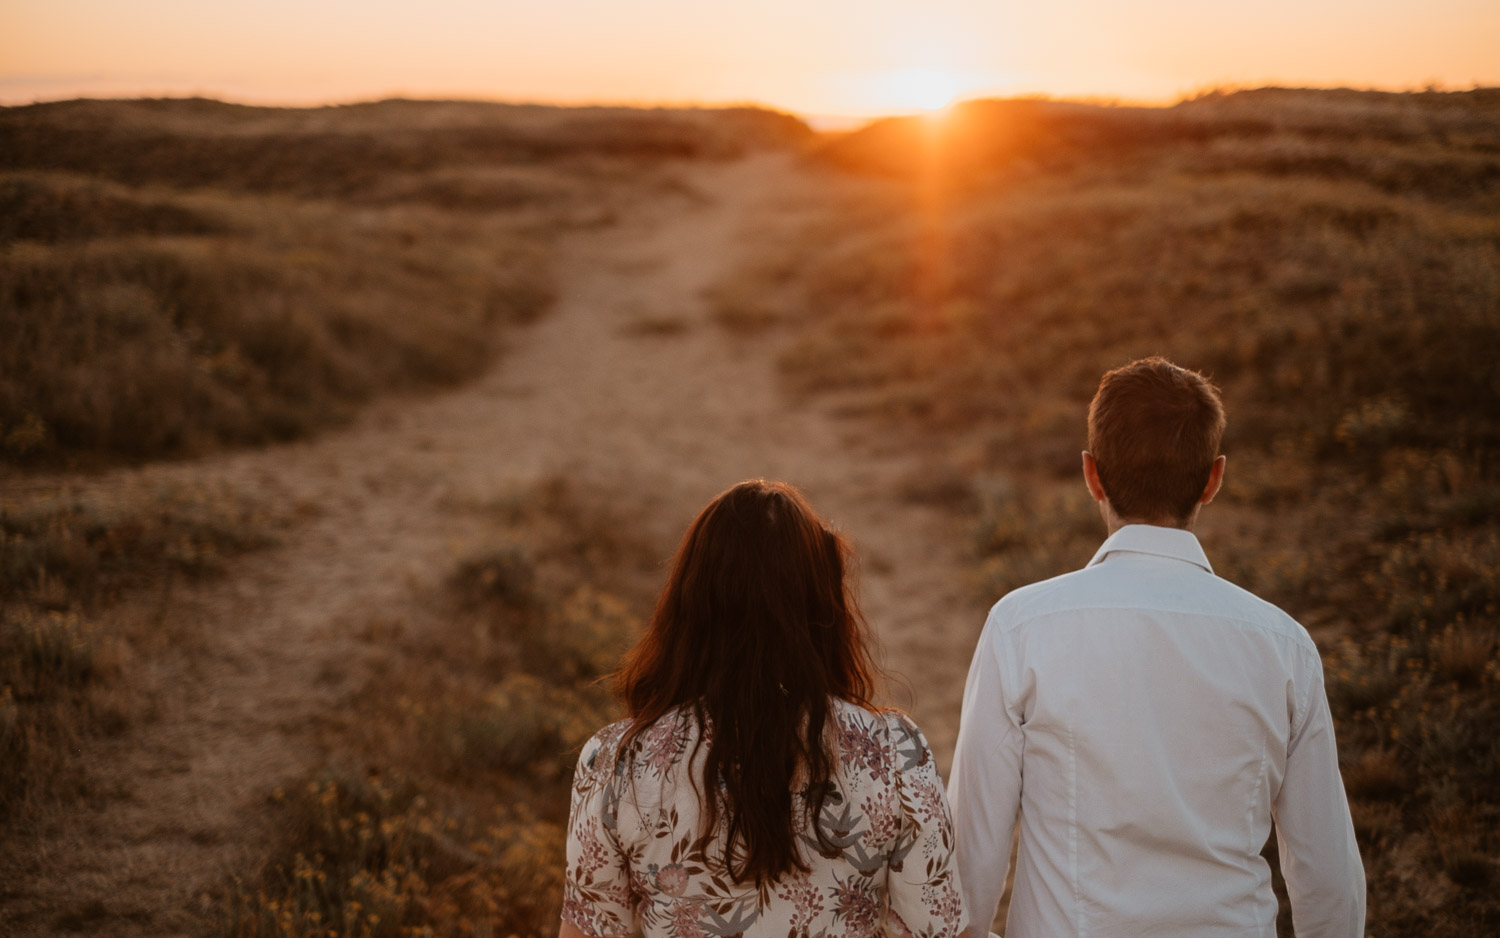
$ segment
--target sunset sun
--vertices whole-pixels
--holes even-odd
[[[942,69],[924,68],[908,68],[888,73],[883,77],[881,95],[887,107],[893,110],[909,110],[938,111],[951,104],[959,91],[959,82],[955,75]]]

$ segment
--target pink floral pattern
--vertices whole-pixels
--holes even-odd
[[[721,837],[702,838],[695,780],[705,751],[696,719],[687,710],[671,713],[641,735],[628,753],[619,750],[628,722],[612,723],[584,745],[573,786],[563,919],[596,938],[628,935],[638,927],[647,938],[732,938],[742,935],[776,938],[865,938],[883,933],[910,938],[953,938],[966,923],[953,856],[953,830],[947,802],[929,746],[915,725],[899,711],[873,712],[839,701],[833,711],[839,753],[834,789],[816,820],[832,849],[820,849],[811,831],[802,833],[802,856],[812,870],[786,878],[765,891],[734,883],[727,872]]]
[[[817,916],[824,911],[824,904],[821,890],[813,884],[807,874],[798,874],[776,888],[777,897],[791,906],[792,912],[789,932],[795,934],[807,934]]]

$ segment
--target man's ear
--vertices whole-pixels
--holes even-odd
[[[1106,502],[1106,496],[1098,475],[1097,466],[1093,456],[1087,450],[1082,453],[1083,474],[1090,495],[1096,502],[1101,503]]]
[[[1209,479],[1199,499],[1199,505],[1207,505],[1214,499],[1221,487],[1227,460],[1225,455],[1219,455],[1211,466]]]

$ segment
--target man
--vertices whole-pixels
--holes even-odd
[[[994,918],[1006,877],[1013,834],[1019,822],[1019,848],[1006,938],[1275,936],[1277,907],[1268,866],[1259,855],[1274,823],[1297,936],[1363,936],[1365,880],[1340,773],[1319,655],[1306,630],[1284,612],[1216,576],[1190,528],[1222,483],[1226,458],[1217,452],[1225,421],[1218,391],[1202,376],[1153,357],[1105,374],[1090,409],[1083,473],[1110,534],[1086,568],[1013,591],[993,606],[968,676],[949,790],[957,829],[959,869],[974,934]]]

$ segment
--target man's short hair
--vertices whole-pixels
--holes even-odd
[[[1097,467],[1100,483],[1116,515],[1125,520],[1182,522],[1190,517],[1207,484],[1219,447],[1226,421],[1219,390],[1201,374],[1172,364],[1159,356],[1132,362],[1104,375],[1091,404],[1088,417],[1088,445]]]

